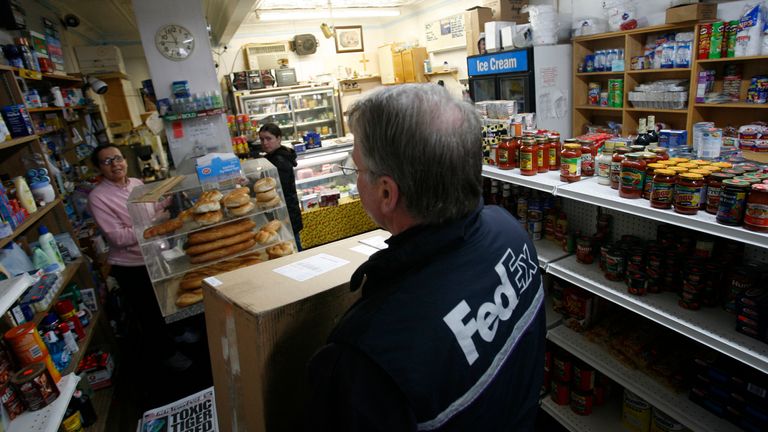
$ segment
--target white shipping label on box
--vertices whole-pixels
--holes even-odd
[[[386,249],[389,245],[384,241],[388,238],[381,236],[372,237],[360,240],[359,242],[365,245],[367,245],[380,250]]]
[[[326,254],[322,253],[275,269],[272,271],[297,281],[302,282],[345,265],[349,263],[349,261]]]
[[[367,256],[370,256],[379,251],[379,249],[366,245],[361,244],[361,245],[356,246],[349,249],[351,250]]]

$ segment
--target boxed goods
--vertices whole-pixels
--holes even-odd
[[[321,246],[299,253],[207,279],[203,287],[208,336],[214,386],[216,390],[216,407],[222,429],[259,431],[270,430],[300,430],[302,418],[296,415],[296,407],[302,407],[309,395],[306,366],[310,358],[325,342],[328,335],[342,315],[359,297],[360,291],[351,292],[347,283],[355,269],[366,260],[367,256],[352,250],[362,240],[387,234],[379,230]],[[275,270],[309,259],[317,259],[319,254],[344,263],[333,271],[320,274],[302,283],[281,274]]]
[[[465,30],[467,45],[467,56],[481,54],[478,49],[478,43],[484,30],[484,24],[492,20],[493,11],[489,8],[483,7],[473,7],[465,12],[464,20],[465,24]]]
[[[485,0],[482,5],[484,8],[488,8],[492,10],[492,19],[500,21],[511,21],[518,24],[527,23],[529,19],[527,11],[524,13],[520,11],[529,3],[527,1],[505,0]]]
[[[672,7],[667,9],[665,22],[668,24],[691,21],[699,21],[716,19],[717,13],[717,4],[703,3],[692,4]]]

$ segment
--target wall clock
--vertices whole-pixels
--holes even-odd
[[[182,26],[174,24],[163,25],[156,33],[155,38],[155,43],[156,47],[161,54],[169,60],[178,61],[184,60],[190,56],[194,49],[195,44],[194,37],[191,32]]]

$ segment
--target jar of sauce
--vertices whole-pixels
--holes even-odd
[[[657,147],[650,150],[651,152],[655,153],[657,157],[657,161],[660,161],[665,160],[663,161],[669,160],[670,157],[668,153],[668,149],[663,147]]]
[[[560,140],[560,134],[555,132],[549,135],[549,155],[549,171],[560,171],[560,155],[562,150],[562,146]]]
[[[698,168],[696,169],[689,170],[689,172],[699,174],[703,176],[704,180],[704,186],[703,184],[699,203],[700,201],[700,209],[705,210],[706,208],[707,186],[708,178],[711,173],[707,170]]]
[[[678,166],[672,166],[667,169],[674,170],[677,175],[688,172],[688,168],[686,168]]]
[[[577,239],[576,250],[576,255],[577,261],[583,264],[592,264],[594,261],[594,252],[592,240],[589,236],[581,236]]]
[[[533,138],[525,137],[522,141],[522,145],[520,151],[520,166],[521,174],[525,176],[531,176],[536,174],[538,170],[538,158],[535,140]]]
[[[519,151],[520,151],[522,136],[514,136],[509,144],[511,145],[510,154],[511,162],[514,168],[519,168]]]
[[[624,159],[626,154],[629,153],[629,147],[621,146],[616,148],[612,156],[611,169],[610,180],[612,189],[619,189],[620,183],[620,178],[621,164]]]
[[[643,153],[642,151],[642,157],[646,164],[652,163],[656,163],[658,160],[658,158],[656,154],[652,152],[648,151],[644,151]]]
[[[550,145],[547,136],[536,136],[537,154],[538,159],[537,170],[538,173],[545,173],[549,171],[549,149]]]
[[[646,163],[642,160],[642,153],[628,153],[621,164],[620,177],[621,182],[619,190],[619,197],[631,199],[636,199],[641,197],[644,183]]]
[[[669,167],[677,165],[677,162],[670,160],[660,160],[656,162],[665,165],[665,167]]]
[[[513,147],[512,142],[513,139],[509,137],[503,137],[497,147],[496,154],[496,164],[499,169],[504,170],[510,170],[514,168],[512,152]]]
[[[577,143],[566,143],[561,154],[561,163],[560,180],[566,182],[575,182],[580,180],[581,176],[581,164],[582,160],[581,145]]]
[[[642,194],[642,198],[646,199],[650,199],[652,186],[654,179],[655,171],[659,169],[663,169],[665,167],[663,164],[655,163],[647,163],[646,167],[645,180]]]
[[[635,145],[630,145],[630,151],[634,153],[640,153],[644,152],[646,147],[643,145],[633,144]]]
[[[722,186],[716,219],[719,224],[738,226],[742,224],[744,213],[746,206],[747,195],[750,190],[750,183],[745,181],[733,179],[727,179],[722,181]]]
[[[700,206],[699,202],[704,179],[700,174],[686,172],[679,175],[675,187],[674,208],[675,212],[687,215],[697,215]]]
[[[672,170],[666,169],[657,169],[654,171],[650,197],[650,203],[652,208],[667,209],[672,207],[674,192],[677,174]]]
[[[705,212],[716,215],[718,210],[722,185],[722,181],[733,178],[735,176],[725,173],[720,172],[716,173],[712,173],[707,179],[707,186],[706,203]]]
[[[596,173],[598,177],[598,184],[608,186],[610,186],[610,173],[614,143],[610,141],[606,141],[600,150],[595,160],[596,169]]]
[[[595,157],[594,148],[591,141],[582,140],[578,142],[581,147],[581,167],[582,165],[581,171],[583,176],[587,176],[591,177],[594,176],[595,170]]]
[[[744,227],[749,230],[759,232],[768,232],[768,184],[753,184],[747,200],[746,210],[744,217]]]
[[[678,163],[676,166],[685,168],[689,170],[698,168],[698,165],[694,163],[688,162],[684,163]]]
[[[668,160],[676,162],[678,164],[687,162],[691,159],[688,158],[680,157],[670,157],[670,159]]]

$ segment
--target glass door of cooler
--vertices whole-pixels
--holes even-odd
[[[492,76],[491,77],[479,78],[470,78],[470,88],[472,100],[475,102],[490,100],[496,100],[496,78]]]
[[[267,123],[276,123],[281,129],[285,139],[295,139],[295,124],[292,113],[289,95],[285,94],[284,95],[266,96],[258,96],[244,97],[242,102],[244,113],[257,118],[260,125]]]
[[[292,95],[292,102],[297,134],[296,139],[301,139],[307,132],[314,131],[321,135],[321,140],[335,138],[341,135],[338,107],[334,93],[334,89],[328,89],[304,92]]]
[[[517,75],[499,76],[499,100],[513,100],[517,101],[517,112],[521,113],[532,112],[534,108],[532,103],[529,76],[527,73],[524,75]]]

